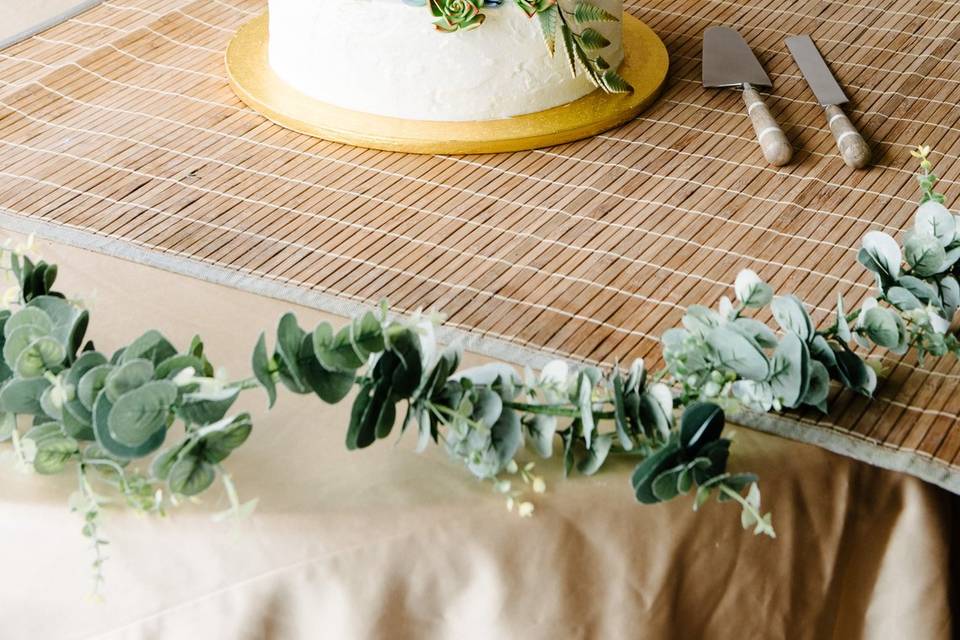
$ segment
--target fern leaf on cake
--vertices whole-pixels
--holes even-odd
[[[578,2],[575,6],[573,14],[576,22],[579,24],[590,22],[614,22],[619,21],[617,17],[598,6],[585,2]]]
[[[548,9],[537,14],[544,40],[551,57],[555,54],[556,42],[556,36],[558,20],[558,10],[556,5],[552,5]]]
[[[611,45],[610,41],[598,31],[592,28],[585,28],[579,35],[579,40],[584,48],[592,50],[599,50]]]

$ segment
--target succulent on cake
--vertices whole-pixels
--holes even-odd
[[[546,12],[557,4],[557,0],[515,0],[517,5],[531,18],[540,13]]]
[[[434,25],[440,31],[449,33],[459,31],[467,31],[479,27],[484,21],[486,16],[479,10],[484,5],[484,0],[428,0],[431,12],[435,18]]]

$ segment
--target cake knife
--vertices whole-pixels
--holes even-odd
[[[766,160],[777,167],[789,163],[793,153],[790,143],[758,93],[756,87],[770,88],[773,84],[748,45],[736,31],[727,27],[713,26],[704,31],[703,42],[702,83],[704,87],[733,87],[742,88],[744,101]]]
[[[820,104],[824,107],[830,129],[835,139],[844,162],[851,168],[862,169],[869,164],[871,155],[869,146],[839,106],[849,101],[809,35],[786,37],[786,44],[807,82]]]

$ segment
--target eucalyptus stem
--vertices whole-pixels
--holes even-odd
[[[582,417],[582,413],[580,409],[572,405],[564,404],[532,404],[505,400],[503,403],[504,406],[524,413],[574,418]],[[593,411],[593,417],[598,420],[607,419],[614,419],[616,414],[612,411]]]
[[[738,502],[743,510],[750,514],[760,528],[759,532],[764,533],[772,538],[776,537],[775,531],[767,524],[759,510],[745,498],[739,492],[725,484],[719,484],[719,491],[728,497]]]
[[[230,511],[239,516],[241,505],[235,483],[233,482],[232,477],[222,465],[218,464],[217,468],[220,473],[221,480],[230,505]]]
[[[83,464],[77,465],[78,477],[78,488],[87,506],[83,514],[84,521],[83,534],[91,540],[94,554],[94,560],[92,564],[93,572],[93,584],[90,596],[98,600],[102,599],[102,589],[105,582],[103,571],[103,565],[106,559],[103,554],[102,548],[109,544],[99,536],[99,526],[100,512],[98,498],[86,476],[85,468]]]

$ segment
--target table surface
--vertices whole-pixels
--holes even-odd
[[[351,453],[343,445],[348,408],[283,393],[274,412],[266,413],[264,396],[256,391],[241,400],[256,418],[252,439],[227,462],[244,499],[261,499],[254,517],[238,524],[211,523],[209,514],[225,506],[218,488],[198,506],[187,506],[164,518],[144,518],[109,508],[105,526],[110,541],[105,604],[87,602],[89,552],[77,516],[66,509],[73,477],[42,478],[15,473],[7,448],[0,449],[0,561],[4,640],[79,638],[304,638],[323,633],[335,638],[614,638],[623,637],[666,638],[949,638],[949,543],[956,540],[949,494],[916,479],[859,463],[810,446],[739,428],[730,467],[760,473],[765,508],[773,510],[778,539],[758,538],[741,530],[735,507],[713,503],[693,514],[690,498],[646,508],[632,501],[627,461],[614,462],[595,477],[563,480],[557,463],[537,463],[549,486],[530,520],[506,512],[502,500],[437,449],[418,456],[410,438]],[[201,333],[213,360],[241,378],[257,335],[292,305],[74,248],[41,242],[40,256],[60,264],[61,289],[84,299],[92,308],[91,337],[107,351],[155,326],[180,345]],[[332,317],[313,310],[298,308],[304,326]],[[482,356],[467,354],[468,365],[483,362]]]
[[[584,142],[529,153],[463,157],[390,154],[343,147],[282,130],[241,105],[224,81],[223,49],[236,28],[264,9],[264,0],[173,0],[160,7],[148,0],[111,0],[81,16],[0,53],[0,223],[21,229],[32,228],[54,237],[331,310],[354,308],[388,295],[396,309],[437,306],[484,351],[534,363],[555,352],[597,362],[644,356],[655,367],[662,330],[677,325],[684,306],[715,303],[743,267],[752,267],[782,292],[795,292],[810,303],[817,322],[825,322],[841,292],[849,308],[871,292],[872,277],[854,261],[858,240],[870,228],[895,233],[910,224],[917,196],[909,149],[918,142],[932,143],[944,190],[955,200],[960,168],[958,3],[935,0],[855,4],[806,0],[781,6],[755,0],[648,0],[626,3],[626,10],[643,19],[665,40],[673,68],[664,96],[652,109],[625,127]],[[808,412],[758,426],[912,473],[960,491],[960,363],[949,357],[920,368],[913,359],[886,356],[887,374],[873,402],[853,394],[833,394],[830,417]],[[718,21],[741,29],[777,85],[769,103],[798,150],[796,163],[780,170],[764,165],[737,92],[705,91],[699,85],[701,30]],[[852,98],[846,110],[875,146],[876,164],[866,173],[845,169],[819,108],[782,43],[785,34],[810,32]]]

